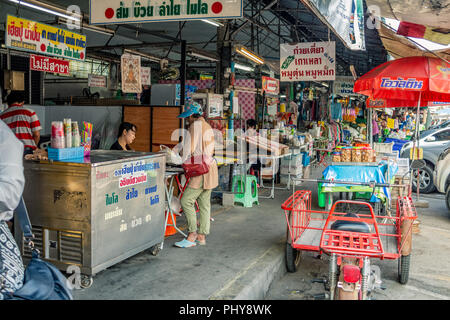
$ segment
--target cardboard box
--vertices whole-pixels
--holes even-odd
[[[25,74],[24,72],[8,70],[4,70],[4,88],[7,90],[11,90],[24,91],[25,89],[25,81],[24,76],[25,78]]]

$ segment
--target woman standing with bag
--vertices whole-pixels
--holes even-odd
[[[24,146],[15,136],[8,126],[0,119],[0,150],[6,151],[0,153],[0,300],[4,299],[6,295],[10,294],[22,287],[24,279],[24,268],[19,249],[7,225],[6,221],[10,220],[13,216],[13,212],[19,203],[25,184],[22,161]]]
[[[214,152],[214,136],[212,128],[204,119],[201,106],[197,103],[193,102],[185,106],[185,112],[178,116],[178,118],[186,118],[189,124],[189,135],[184,143],[184,152],[188,152],[187,159],[184,165],[186,175],[189,180],[188,185],[181,199],[181,204],[187,220],[189,233],[187,239],[175,243],[174,245],[181,248],[193,247],[197,244],[206,245],[206,237],[210,232],[211,191],[218,186],[218,171],[217,164],[213,158]],[[196,201],[199,206],[199,227],[197,230],[197,220],[195,206]]]

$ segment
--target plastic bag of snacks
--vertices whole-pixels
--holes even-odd
[[[341,152],[333,152],[332,157],[332,162],[341,162]]]
[[[343,148],[341,152],[341,162],[351,162],[352,160],[352,149],[350,148]]]
[[[357,148],[353,149],[352,150],[351,154],[352,162],[362,162],[362,154],[361,149],[355,149]]]

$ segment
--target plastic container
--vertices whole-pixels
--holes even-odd
[[[325,207],[326,199],[326,194],[321,192],[322,184],[323,183],[318,183],[318,205],[320,208],[324,208]]]
[[[345,148],[343,148],[341,152],[341,162],[351,162],[352,160],[352,149],[347,147]]]
[[[84,156],[84,147],[58,149],[49,147],[48,150],[48,158],[52,160],[61,160],[78,159],[82,159]]]
[[[341,162],[341,152],[333,152],[332,155],[332,161],[335,162]]]
[[[354,162],[362,162],[362,150],[360,149],[352,149],[352,150],[351,154],[352,152],[351,161]]]

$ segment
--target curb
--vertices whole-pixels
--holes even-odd
[[[278,244],[273,246],[264,252],[261,256],[256,259],[246,268],[240,272],[223,287],[210,296],[208,300],[263,300],[265,297],[273,281],[280,279],[286,272],[285,259],[285,238],[283,237]]]

